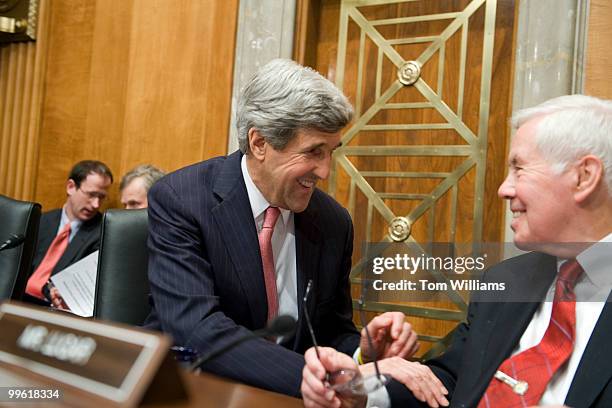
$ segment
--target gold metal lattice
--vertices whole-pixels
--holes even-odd
[[[336,84],[343,90],[346,72],[349,23],[357,27],[359,31],[356,85],[355,108],[355,120],[343,136],[342,146],[335,152],[329,187],[331,194],[335,196],[338,185],[338,168],[342,169],[349,177],[348,209],[354,216],[357,189],[366,197],[368,207],[365,228],[365,241],[373,241],[372,232],[373,212],[377,211],[390,227],[389,231],[380,241],[404,240],[412,245],[419,245],[410,233],[410,228],[419,218],[433,214],[433,207],[440,198],[450,192],[451,205],[449,226],[451,241],[455,239],[459,180],[469,171],[474,168],[472,242],[478,242],[482,239],[484,190],[491,75],[495,26],[496,0],[471,0],[462,10],[425,15],[379,19],[368,19],[360,8],[414,2],[419,0],[342,0],[340,13]],[[464,103],[466,68],[470,19],[481,7],[485,7],[482,50],[477,132],[473,131],[464,121]],[[351,157],[431,157],[450,156],[462,159],[451,171],[375,171],[359,169]],[[355,143],[363,132],[430,130],[448,129],[456,131],[462,140],[462,144],[359,145]],[[458,293],[449,293],[449,299],[459,307],[457,311],[370,302],[367,309],[371,311],[400,310],[411,315],[448,320],[462,320],[467,305]],[[445,59],[446,45],[452,36],[460,32],[457,95],[453,110],[444,100]],[[405,191],[394,193],[376,191],[366,178],[435,179],[441,181],[427,194]],[[444,120],[437,123],[414,123],[372,124],[372,120],[378,113],[387,110],[434,109]],[[380,29],[384,26],[437,21],[449,22],[438,34],[387,39]],[[366,39],[376,48],[377,56],[374,85],[374,101],[367,107],[362,103],[366,52]],[[424,100],[417,102],[393,102],[392,98],[405,87],[414,87]],[[403,200],[421,201],[406,214],[396,214],[384,199]],[[404,58],[395,46],[404,44],[428,44],[420,54]],[[437,55],[438,66],[435,80],[428,83],[419,72]],[[383,61],[385,57],[397,70],[397,79],[383,85]],[[361,258],[353,268],[353,282],[360,281],[357,276],[366,261]],[[430,224],[429,239],[433,241],[433,223]],[[429,341],[443,341],[441,337],[429,336]]]

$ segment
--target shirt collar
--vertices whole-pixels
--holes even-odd
[[[68,216],[66,212],[66,206],[65,204],[62,208],[62,209],[59,228],[58,227],[58,232],[62,230],[66,224],[70,222],[70,228],[71,228],[69,241],[70,240],[76,235],[76,234],[80,228],[83,222],[81,220],[77,219],[70,221]]]
[[[576,259],[583,269],[588,280],[598,287],[608,287],[612,286],[612,274],[609,273],[609,267],[612,263],[612,232],[599,241],[595,243],[576,256]],[[559,268],[562,263],[567,260],[558,258],[557,266]]]
[[[246,162],[246,155],[243,155],[241,159],[241,169],[253,215],[253,219],[257,220],[271,204],[269,203],[255,184],[249,174]],[[279,207],[283,222],[286,226],[291,215],[291,211]]]
[[[576,257],[577,260],[583,268],[588,277],[596,286],[601,287],[612,285],[612,274],[609,273],[609,267],[612,263],[612,233],[610,233],[601,240],[590,246]]]

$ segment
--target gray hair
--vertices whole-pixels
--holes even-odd
[[[536,144],[545,158],[551,162],[556,172],[563,172],[571,162],[587,154],[595,155],[602,161],[604,169],[604,179],[608,188],[608,193],[612,196],[612,101],[584,95],[567,95],[551,99],[537,106],[517,111],[513,114],[512,125],[515,129],[532,119],[538,117],[542,117],[536,132]]]
[[[295,136],[298,129],[313,129],[328,133],[338,132],[349,123],[353,115],[353,108],[344,94],[331,82],[310,68],[304,67],[290,60],[276,59],[268,63],[260,69],[244,88],[238,101],[236,125],[240,150],[245,154],[249,153],[248,133],[251,128],[257,129],[267,142],[276,150],[283,149],[290,140]]]
[[[124,175],[121,180],[120,185],[120,192],[131,183],[134,179],[138,178],[142,178],[146,192],[150,189],[154,183],[165,175],[165,172],[149,164],[144,164],[136,167],[131,170]]]

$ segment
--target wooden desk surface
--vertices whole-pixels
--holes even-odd
[[[65,315],[46,312],[38,308],[13,302],[7,302],[0,305],[0,321],[2,325],[0,369],[0,387],[23,388],[35,388],[39,390],[28,399],[28,393],[19,403],[19,407],[34,406],[40,407],[42,398],[45,407],[82,406],[97,406],[134,407],[140,402],[142,406],[197,407],[302,407],[302,400],[241,384],[206,373],[194,374],[178,367],[168,350],[171,341],[168,336],[117,323],[97,322]],[[63,357],[53,354],[45,355],[19,344],[19,339],[32,322],[43,325],[45,342],[49,330],[57,330],[64,335],[80,336],[84,333],[95,338],[94,349],[102,351],[87,362],[86,370],[67,361],[68,343],[52,344],[53,351],[59,347]],[[0,406],[15,406],[14,394],[7,389],[0,389]],[[127,335],[147,337],[143,340],[155,346],[148,346],[149,357],[143,358],[137,342]],[[55,400],[39,392],[43,390],[57,390]],[[123,335],[105,335],[101,333],[113,327]],[[122,360],[128,360],[128,366],[120,367]],[[129,360],[130,355],[138,357],[136,362]],[[140,362],[140,370],[132,369]],[[114,353],[123,347],[123,352]]]
[[[140,405],[144,407],[151,407],[160,408],[167,407],[180,408],[184,407],[213,408],[269,407],[290,408],[303,407],[303,401],[299,399],[242,384],[207,373],[195,374],[180,370],[180,375],[188,395],[188,399],[174,402],[159,402]],[[0,386],[37,387],[50,388],[4,370],[0,368]],[[46,402],[44,407],[87,406],[88,404],[82,405],[88,400],[80,400],[79,396],[74,396],[55,402]],[[41,407],[40,403],[19,402],[19,408],[34,407]],[[16,406],[6,401],[0,401],[0,407],[7,406]]]
[[[188,400],[169,404],[162,404],[141,405],[144,407],[200,407],[204,408],[213,407],[226,407],[230,408],[251,407],[303,407],[303,401],[299,399],[242,384],[207,373],[202,373],[197,375],[186,372],[180,372],[189,396]]]

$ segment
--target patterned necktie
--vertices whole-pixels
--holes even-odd
[[[278,312],[278,297],[276,285],[276,277],[274,261],[271,241],[275,224],[281,211],[276,207],[268,207],[265,212],[263,226],[258,235],[259,245],[262,258],[263,271],[267,298],[268,310],[267,318],[269,322],[277,316]]]
[[[30,295],[41,299],[45,298],[42,292],[42,289],[49,279],[52,271],[58,262],[68,246],[71,227],[69,221],[52,242],[47,251],[43,259],[35,271],[28,280],[26,288],[26,293]]]
[[[556,284],[551,316],[548,327],[540,343],[535,346],[505,360],[498,370],[517,380],[526,382],[528,387],[524,395],[520,395],[511,385],[496,378],[492,379],[485,393],[478,406],[480,408],[509,407],[525,407],[538,404],[548,384],[556,371],[569,359],[574,345],[576,320],[574,287],[583,270],[576,260],[568,260],[561,266]]]

